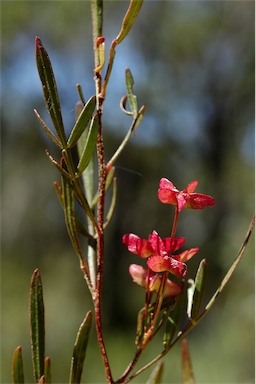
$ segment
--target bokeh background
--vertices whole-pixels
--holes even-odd
[[[118,49],[104,109],[104,121],[107,159],[111,156],[129,127],[129,118],[123,115],[119,107],[119,100],[125,93],[125,68],[129,67],[134,75],[136,92],[140,104],[147,104],[147,110],[144,120],[117,164],[118,200],[115,215],[106,233],[106,264],[104,326],[115,377],[122,372],[133,355],[136,314],[143,302],[143,290],[132,284],[128,271],[129,264],[139,260],[129,254],[121,243],[123,233],[134,232],[145,238],[154,228],[164,237],[169,234],[173,208],[159,204],[156,193],[160,177],[168,177],[181,190],[193,179],[199,179],[198,190],[216,197],[216,206],[210,210],[182,212],[177,234],[187,237],[187,247],[200,246],[200,253],[189,264],[189,275],[193,277],[200,260],[206,257],[209,267],[206,301],[214,291],[237,254],[254,211],[254,1],[179,1],[146,1],[130,35]],[[1,66],[2,208],[1,297],[1,383],[11,383],[11,355],[18,344],[23,347],[26,382],[33,382],[30,358],[28,300],[29,283],[34,268],[40,268],[43,283],[46,312],[46,352],[52,359],[53,383],[67,383],[71,354],[78,327],[91,304],[87,289],[66,232],[61,208],[56,197],[52,182],[60,177],[45,155],[45,147],[58,157],[56,150],[46,137],[33,114],[34,107],[49,124],[34,58],[34,37],[40,36],[51,58],[59,90],[66,130],[70,131],[74,122],[74,106],[78,99],[75,83],[80,83],[87,99],[94,93],[90,6],[89,1],[1,1]],[[228,286],[210,313],[188,338],[197,383],[254,383],[254,242],[252,238],[244,257]],[[107,49],[119,30],[128,1],[105,1],[104,32]],[[94,333],[90,339],[83,377],[83,383],[104,383],[102,366]],[[165,383],[179,383],[181,378],[179,345],[165,359]],[[155,344],[145,355],[144,363],[160,350]],[[134,382],[145,383],[149,372]]]

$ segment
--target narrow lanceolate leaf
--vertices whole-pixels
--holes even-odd
[[[193,296],[192,303],[191,313],[190,317],[192,322],[197,319],[197,318],[199,314],[202,301],[205,289],[207,272],[207,264],[205,259],[203,259],[200,263],[196,276]]]
[[[15,384],[23,384],[24,382],[24,372],[23,367],[22,350],[21,346],[18,346],[15,351],[13,355],[12,364],[12,383]]]
[[[66,138],[61,111],[56,82],[55,79],[51,63],[47,52],[43,46],[41,41],[39,37],[36,37],[35,41],[36,49],[36,60],[37,66],[43,89],[45,101],[54,126],[60,140],[64,148],[66,147]]]
[[[106,216],[106,219],[104,223],[104,227],[105,229],[111,220],[115,209],[116,203],[117,187],[116,178],[114,178],[113,185],[113,190],[111,202],[109,210]]]
[[[96,97],[94,96],[90,98],[90,99],[87,103],[83,108],[80,114],[77,119],[73,129],[68,140],[67,146],[70,148],[75,145],[82,134],[88,125],[92,117],[96,104]]]
[[[73,354],[71,362],[70,377],[70,384],[76,384],[81,382],[81,379],[83,368],[86,352],[92,321],[92,313],[93,312],[89,311],[86,316],[79,329],[76,339],[73,351]]]
[[[125,15],[123,20],[121,29],[118,35],[115,40],[118,45],[126,36],[129,32],[133,25],[137,17],[143,3],[143,0],[131,0],[130,3],[129,7]]]
[[[140,109],[134,121],[134,123],[133,127],[132,132],[135,132],[140,123],[144,116],[146,110],[146,106],[144,104]]]
[[[181,353],[182,367],[182,384],[195,384],[195,381],[192,366],[189,351],[188,344],[186,339],[185,339],[183,340],[182,341],[181,347],[182,349]]]
[[[150,376],[149,380],[147,380],[146,384],[160,384],[162,379],[164,363],[162,361],[158,362],[158,363]]]
[[[92,120],[88,135],[86,141],[85,146],[81,155],[81,157],[77,167],[78,171],[78,174],[81,175],[88,165],[93,155],[94,150],[96,146],[98,130],[99,120],[97,113]]]
[[[47,357],[45,358],[44,369],[44,374],[45,382],[46,384],[50,384],[52,383],[51,374],[51,362],[49,357]]]
[[[30,288],[30,334],[31,342],[32,358],[33,370],[34,378],[37,383],[41,377],[44,373],[44,365],[45,343],[45,335],[44,312],[43,291],[41,279],[40,274],[38,269],[36,269],[33,274],[31,279]]]
[[[127,68],[125,72],[126,74],[126,84],[127,94],[128,100],[132,114],[134,117],[136,116],[138,112],[138,108],[137,97],[134,95],[133,90],[134,80],[131,71]]]
[[[83,259],[82,253],[79,240],[76,224],[75,215],[75,210],[74,193],[70,184],[70,181],[68,180],[64,177],[62,177],[62,182],[63,202],[63,206],[65,218],[66,225],[73,247],[80,259]]]
[[[34,112],[37,118],[42,126],[44,130],[55,144],[62,149],[64,148],[59,140],[53,133],[43,120],[35,108],[34,111]]]

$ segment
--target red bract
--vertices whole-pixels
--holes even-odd
[[[149,291],[151,292],[155,292],[157,293],[160,287],[162,279],[162,275],[154,274],[149,276],[148,271],[141,266],[135,264],[131,264],[129,268],[130,275],[132,276],[134,282],[141,286],[145,288],[148,287]],[[181,292],[181,288],[175,283],[168,279],[167,280],[165,284],[164,293],[163,292],[164,297],[175,296],[179,295]]]
[[[198,181],[194,181],[189,184],[184,190],[180,191],[174,186],[172,182],[165,178],[161,178],[158,193],[159,200],[163,203],[168,204],[176,205],[179,213],[183,208],[202,209],[207,206],[213,206],[215,202],[213,197],[204,194],[198,193],[193,193],[196,188],[198,184]]]
[[[143,258],[148,258],[147,263],[150,269],[155,272],[160,272],[167,271],[180,278],[186,275],[187,269],[185,262],[187,261],[198,252],[199,248],[192,248],[174,256],[172,253],[179,249],[185,242],[185,238],[169,238],[161,239],[157,232],[153,231],[151,235],[149,235],[148,240],[143,239],[133,234],[127,234],[123,236],[123,242],[127,247],[130,252],[137,254]]]

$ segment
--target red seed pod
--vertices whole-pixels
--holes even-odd
[[[99,36],[96,40],[96,45],[97,49],[99,46],[100,45],[104,43],[105,42],[105,38],[103,36]]]

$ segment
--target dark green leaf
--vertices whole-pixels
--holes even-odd
[[[93,155],[97,140],[97,139],[99,120],[97,113],[92,120],[88,135],[86,141],[80,160],[78,164],[78,174],[81,175],[88,165]]]
[[[207,264],[205,259],[203,259],[200,264],[196,275],[195,282],[193,297],[192,304],[191,313],[190,318],[191,316],[191,321],[196,320],[199,314],[200,309],[202,301],[205,288],[207,271]]]
[[[57,87],[51,63],[48,55],[39,37],[36,37],[35,41],[36,49],[36,60],[37,66],[43,89],[44,96],[48,111],[51,117],[53,124],[61,142],[64,148],[66,147],[66,137],[63,122],[59,100]]]
[[[24,382],[24,372],[23,367],[22,350],[21,346],[18,346],[15,351],[13,356],[12,363],[12,380],[13,384],[23,384]]]
[[[96,104],[96,97],[94,96],[90,98],[90,99],[84,107],[79,116],[71,133],[67,144],[68,148],[70,148],[75,145],[82,134],[88,125],[88,124],[92,117]]]
[[[146,384],[160,384],[162,379],[164,363],[162,361],[158,362],[158,363],[153,371],[150,376],[149,380],[147,380]]]
[[[47,357],[45,358],[44,369],[44,373],[45,383],[47,384],[51,384],[52,381],[51,376],[51,362],[49,357]]]
[[[182,342],[181,348],[182,348],[181,356],[182,364],[182,384],[195,384],[195,381],[192,366],[189,352],[187,340],[185,338]]]
[[[130,3],[129,7],[125,15],[123,20],[121,29],[118,35],[115,40],[118,45],[126,36],[129,32],[135,21],[137,17],[141,7],[143,3],[143,0],[131,0]]]
[[[32,356],[33,372],[36,383],[44,373],[44,365],[45,343],[45,335],[44,312],[43,291],[41,279],[40,274],[38,269],[36,269],[33,274],[31,279],[30,288],[30,332],[31,344]]]
[[[92,313],[90,310],[87,314],[78,331],[74,347],[73,354],[71,362],[70,379],[70,384],[75,384],[80,383],[83,369],[87,346],[92,322]]]

